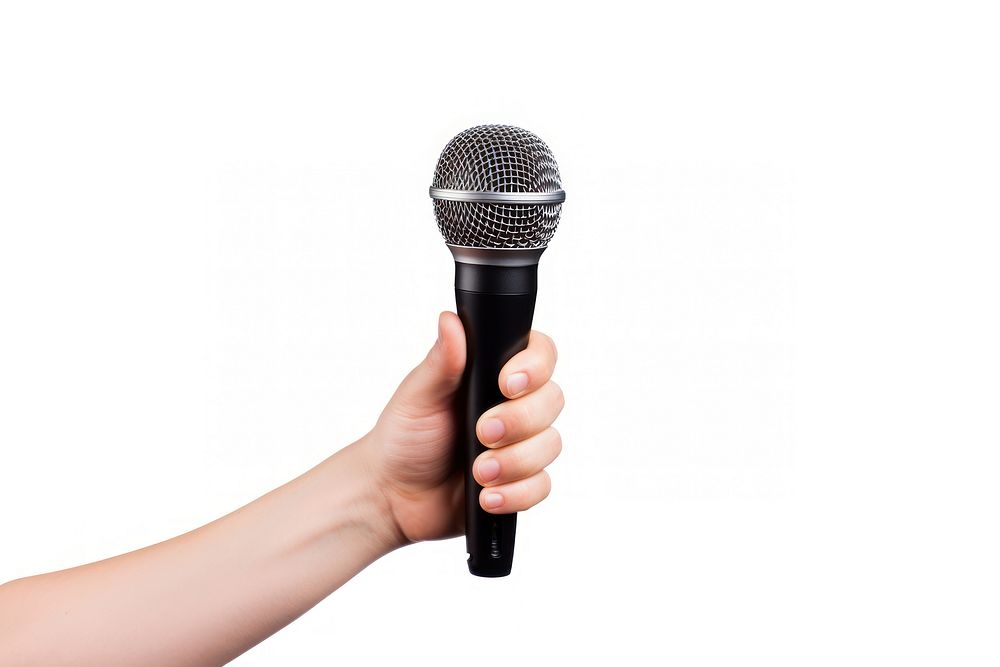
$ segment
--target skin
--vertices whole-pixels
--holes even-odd
[[[297,478],[228,515],[174,539],[112,558],[66,570],[11,581],[0,587],[0,665],[15,667],[78,665],[127,666],[209,666],[225,664],[294,620],[382,555],[411,543],[461,535],[463,523],[463,479],[456,460],[453,403],[465,364],[465,334],[456,314],[445,312],[439,317],[438,338],[424,360],[403,380],[371,432]],[[500,389],[511,400],[484,413],[476,426],[480,439],[489,449],[474,462],[474,475],[484,487],[479,501],[487,512],[499,514],[527,510],[548,496],[551,482],[544,468],[558,456],[562,441],[551,425],[563,406],[562,391],[551,379],[557,352],[549,337],[532,331],[528,348],[511,359],[498,377]]]

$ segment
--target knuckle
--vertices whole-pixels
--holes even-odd
[[[502,453],[505,455],[505,464],[503,467],[508,471],[507,476],[512,476],[516,477],[522,475],[527,464],[524,454],[518,448],[512,448]]]
[[[543,351],[552,356],[553,362],[557,359],[558,353],[556,346],[552,338],[544,333],[536,330],[532,332],[538,339],[540,350]]]
[[[539,484],[541,493],[540,496],[540,500],[546,498],[550,494],[552,486],[551,478],[547,471],[542,470],[539,474]]]
[[[550,438],[552,443],[552,447],[555,454],[557,456],[562,452],[563,444],[561,433],[555,427],[549,427]]]
[[[561,386],[554,381],[550,381],[550,385],[551,385],[554,396],[557,403],[560,407],[560,410],[565,404],[565,395],[563,390]]]
[[[544,381],[550,376],[550,370],[546,365],[542,359],[534,358],[529,361],[526,370],[530,377],[536,379],[536,381]]]
[[[514,405],[512,410],[513,424],[515,430],[522,430],[531,426],[534,415],[534,411],[528,401],[521,401]]]

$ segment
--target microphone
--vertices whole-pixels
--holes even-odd
[[[493,515],[480,508],[479,495],[482,488],[472,476],[472,463],[486,449],[475,434],[478,418],[487,410],[506,400],[499,387],[499,371],[514,355],[527,347],[536,299],[538,261],[557,228],[564,199],[557,162],[548,146],[537,136],[521,128],[502,125],[481,125],[461,132],[446,145],[438,161],[430,190],[437,224],[455,261],[455,287],[457,311],[466,332],[467,362],[458,396],[459,436],[465,479],[465,523],[469,570],[474,576],[504,577],[512,571],[517,514]]]

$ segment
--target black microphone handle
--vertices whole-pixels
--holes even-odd
[[[479,440],[476,431],[477,421],[484,412],[506,400],[499,387],[499,371],[514,355],[527,347],[535,304],[537,281],[537,264],[526,266],[494,266],[456,261],[456,300],[458,314],[464,326],[467,343],[467,361],[458,399],[460,442],[465,478],[465,514],[468,567],[473,576],[500,577],[510,574],[512,566],[517,514],[493,515],[482,509],[479,499],[482,488],[473,477],[472,466],[477,456],[487,449]]]

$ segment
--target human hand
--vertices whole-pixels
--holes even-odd
[[[460,535],[464,530],[464,477],[456,439],[459,432],[454,411],[455,397],[466,362],[465,332],[457,315],[447,311],[439,317],[438,339],[423,361],[402,382],[373,429],[361,442],[377,485],[385,495],[400,544]],[[544,469],[561,451],[561,436],[551,425],[565,404],[560,387],[550,380],[556,360],[556,348],[548,336],[532,330],[527,348],[513,357],[503,368],[498,379],[500,390],[509,400],[491,409],[478,419],[477,434],[488,450],[476,458],[473,468],[475,478],[484,488],[480,495],[480,504],[488,513],[503,514],[526,510],[546,498],[552,482]]]
[[[461,534],[464,522],[464,477],[456,442],[459,433],[453,408],[466,360],[466,341],[461,321],[453,312],[440,315],[438,339],[422,363],[405,378],[370,433],[293,480],[237,510],[198,529],[144,549],[75,568],[18,580],[0,587],[0,664],[222,665],[290,622],[383,554],[406,543]],[[557,350],[547,336],[531,331],[528,348],[514,356],[501,371],[498,385],[510,400],[487,411],[478,421],[477,433],[488,449],[474,461],[474,476],[483,487],[479,502],[487,512],[502,514],[526,510],[547,497],[551,484],[544,468],[558,456],[562,441],[551,425],[563,406],[562,391],[551,379]]]

